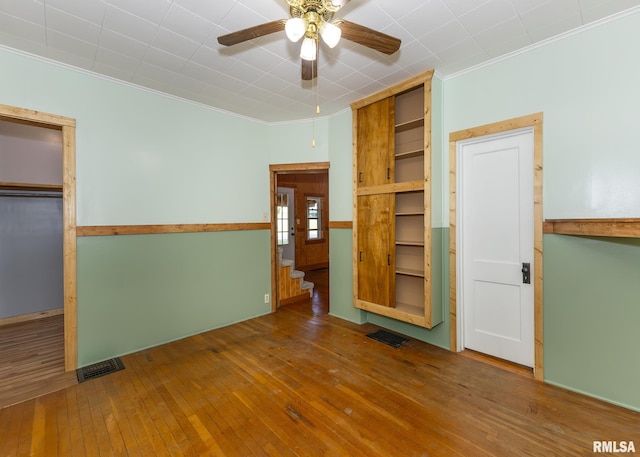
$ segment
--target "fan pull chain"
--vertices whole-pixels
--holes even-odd
[[[319,85],[318,87],[319,78],[317,70],[317,63],[318,59],[316,58],[312,63],[312,77],[315,73],[316,76],[312,82],[313,86],[313,89],[315,89],[316,113],[312,118],[312,148],[316,148],[315,133],[315,117],[320,114],[319,93]],[[312,93],[312,99],[313,97],[313,91]]]

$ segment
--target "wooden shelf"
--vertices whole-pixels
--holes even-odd
[[[26,183],[4,182],[0,182],[0,189],[5,190],[17,190],[40,191],[47,191],[51,192],[56,191],[62,192],[64,186],[53,184],[44,184]]]
[[[422,211],[417,211],[413,212],[396,212],[396,216],[424,216],[424,212]]]
[[[424,241],[416,241],[400,240],[396,240],[395,243],[396,245],[409,246],[414,246],[423,247],[424,245]]]
[[[410,130],[424,126],[424,118],[422,117],[417,119],[416,119],[406,122],[405,122],[395,125],[395,131],[397,132],[401,132],[405,131]]]
[[[621,237],[640,238],[640,218],[599,218],[597,219],[551,219],[545,220],[543,230],[547,234],[577,235],[588,236],[611,237]]]
[[[405,268],[396,268],[396,273],[399,274],[409,276],[424,278],[424,271],[420,270],[411,269]]]
[[[424,149],[417,149],[419,150],[414,150],[402,152],[397,152],[395,155],[396,160],[400,160],[415,157],[423,156],[424,154]]]

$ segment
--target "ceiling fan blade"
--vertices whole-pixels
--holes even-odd
[[[358,24],[341,19],[336,22],[342,32],[342,38],[349,40],[386,54],[390,55],[396,52],[399,48],[401,43],[400,39],[393,37]]]
[[[223,45],[230,46],[266,35],[284,30],[286,21],[287,20],[283,19],[282,20],[278,20],[241,30],[218,37],[218,42]]]

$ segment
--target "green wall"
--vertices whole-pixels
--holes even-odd
[[[162,343],[271,312],[271,304],[264,304],[264,293],[270,293],[270,267],[269,230],[199,233],[86,237],[78,238],[78,361],[81,366]]]
[[[547,381],[621,404],[640,411],[640,367],[639,361],[640,341],[638,326],[640,318],[640,239],[597,238],[554,235],[544,235],[545,258],[544,263],[544,325],[545,367]]]

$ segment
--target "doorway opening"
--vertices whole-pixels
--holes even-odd
[[[66,372],[74,371],[77,367],[77,333],[76,260],[76,200],[75,177],[75,119],[31,110],[4,105],[0,105],[0,121],[7,121],[11,123],[39,127],[61,132],[62,140],[62,185],[55,190],[62,192],[62,280],[64,340],[64,368]],[[10,188],[13,183],[4,183]]]
[[[461,239],[462,227],[457,231],[460,207],[464,202],[464,197],[460,193],[461,189],[458,180],[462,178],[458,154],[458,143],[465,141],[529,128],[533,134],[533,160],[529,170],[533,175],[532,201],[533,205],[533,263],[535,267],[530,279],[533,295],[533,372],[535,379],[543,381],[543,352],[542,259],[542,113],[531,115],[452,133],[450,135],[450,250],[450,346],[452,351],[460,351],[464,349],[463,324],[461,320],[462,308],[462,300],[465,292],[462,275],[463,259],[457,256],[457,249],[466,249],[465,240]],[[486,290],[493,289],[487,285]],[[521,272],[524,276],[524,265]]]
[[[327,314],[329,310],[329,292],[328,288],[329,266],[329,207],[328,162],[270,165],[271,183],[271,206],[272,304],[272,313],[284,306],[308,310],[316,314]]]

